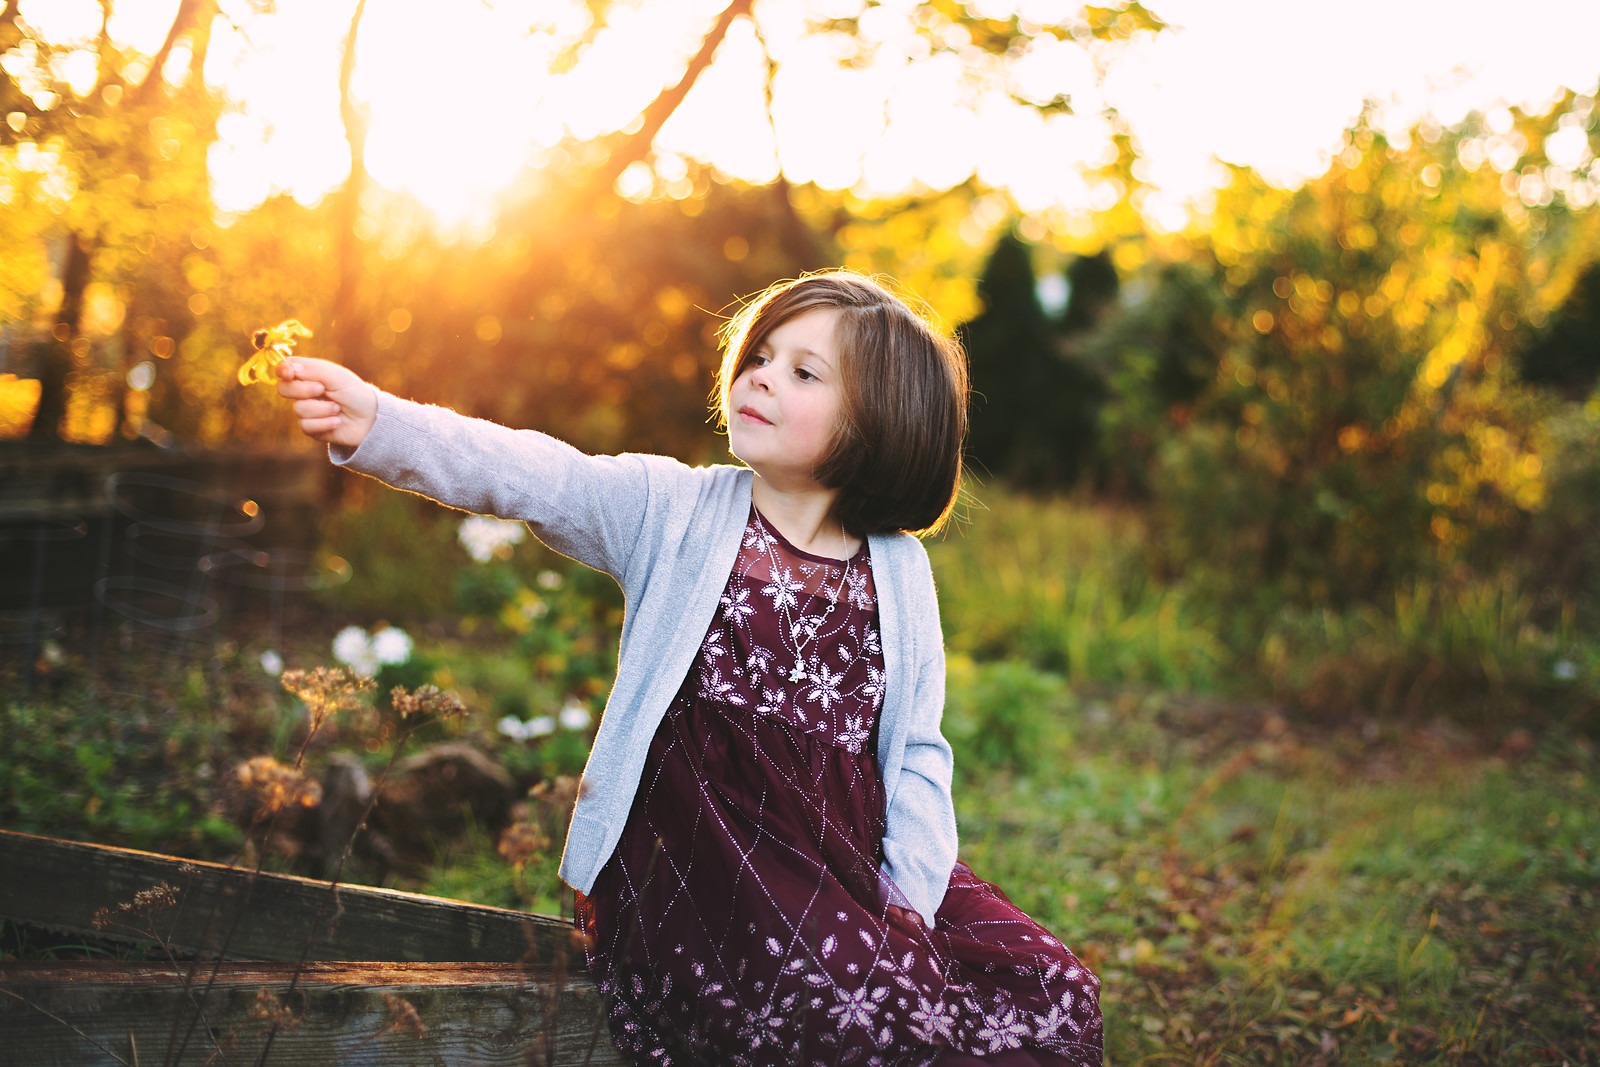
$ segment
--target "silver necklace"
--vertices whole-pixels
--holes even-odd
[[[777,598],[781,619],[792,636],[795,644],[795,663],[786,676],[791,683],[798,683],[806,680],[808,676],[804,667],[804,649],[807,643],[815,638],[836,606],[848,579],[853,563],[848,557],[843,562],[840,578],[832,599],[828,600],[823,614],[807,632],[796,626],[785,597],[781,593]],[[763,517],[756,511],[757,521],[769,538],[775,537],[767,527]],[[841,522],[841,551],[848,549],[847,535]]]

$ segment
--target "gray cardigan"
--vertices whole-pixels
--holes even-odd
[[[556,551],[615,577],[626,595],[618,671],[580,785],[559,873],[579,891],[589,891],[624,831],[652,737],[690,668],[732,570],[751,505],[752,472],[728,464],[695,469],[670,458],[638,454],[593,457],[538,431],[512,429],[379,392],[377,422],[358,449],[331,449],[334,462],[459,509],[525,521],[541,540]],[[904,533],[868,537],[887,676],[876,755],[888,802],[883,873],[931,927],[955,862],[957,841],[951,790],[951,751],[940,731],[946,670],[936,594],[922,543]]]

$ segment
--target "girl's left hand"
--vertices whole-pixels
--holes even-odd
[[[918,933],[925,932],[926,926],[920,914],[915,909],[894,905],[888,905],[886,918],[891,926],[907,933]]]

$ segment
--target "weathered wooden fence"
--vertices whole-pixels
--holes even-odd
[[[0,1065],[177,1064],[608,1065],[620,1062],[607,1034],[602,998],[588,978],[572,925],[559,919],[374,888],[350,886],[0,830],[0,918],[38,929],[145,946],[140,960],[0,961]],[[152,944],[167,961],[150,962]]]
[[[327,463],[321,455],[303,450],[236,452],[157,449],[148,445],[95,446],[0,441],[0,575],[0,609],[26,608],[31,594],[40,591],[47,606],[87,608],[93,604],[95,582],[106,562],[125,569],[127,560],[103,560],[109,540],[120,550],[131,526],[162,527],[162,519],[193,520],[199,508],[238,501],[249,504],[262,519],[250,536],[251,546],[263,551],[307,551],[314,545],[316,508]],[[169,504],[135,496],[119,500],[115,479],[160,479],[185,488],[189,509],[169,516]],[[146,555],[171,556],[171,545],[154,544]],[[165,577],[162,568],[146,563],[141,573]],[[77,537],[61,536],[74,523],[83,529]],[[42,585],[35,591],[32,579],[42,566]]]

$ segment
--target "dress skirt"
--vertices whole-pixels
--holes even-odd
[[[903,898],[880,870],[886,802],[875,758],[877,717],[884,681],[874,592],[866,546],[849,561],[826,560],[794,549],[752,513],[745,544],[698,659],[655,735],[626,830],[590,892],[577,901],[589,969],[607,998],[612,1037],[620,1052],[634,1063],[669,1065],[926,1065],[950,1051],[983,1057],[1025,1048],[1042,1064],[1100,1064],[1102,1040],[1097,980],[1069,949],[959,863],[931,930],[907,918]]]

